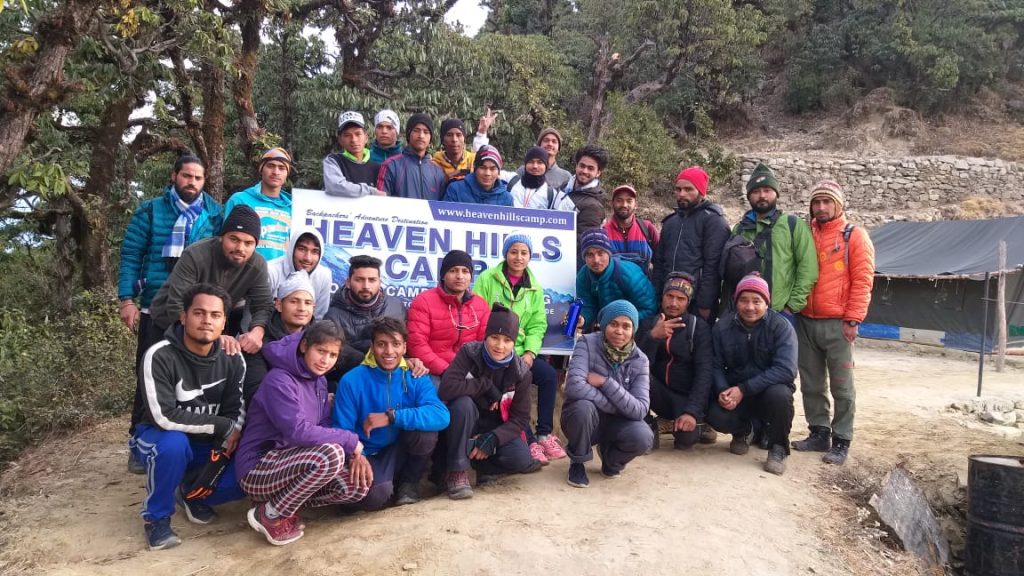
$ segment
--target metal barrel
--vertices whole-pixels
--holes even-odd
[[[985,455],[969,456],[968,486],[968,520],[965,573],[970,576],[1021,576],[1024,572],[1024,458],[1013,456]]]

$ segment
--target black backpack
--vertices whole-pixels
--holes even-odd
[[[771,283],[771,273],[770,246],[771,236],[775,221],[773,221],[754,237],[753,241],[746,239],[739,231],[731,236],[724,245],[720,262],[720,276],[726,286],[736,286],[743,277],[753,272],[761,272],[763,263],[768,262],[763,272],[766,281]],[[797,225],[797,217],[789,213],[788,218],[791,239]]]

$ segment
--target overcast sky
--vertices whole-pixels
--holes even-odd
[[[483,25],[487,15],[487,10],[479,5],[479,0],[458,0],[446,16],[446,21],[452,23],[461,22],[465,29],[465,34],[471,37],[475,35]]]

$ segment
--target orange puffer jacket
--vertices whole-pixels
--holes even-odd
[[[824,224],[813,221],[811,226],[818,259],[819,277],[808,298],[807,305],[800,313],[811,318],[838,318],[862,322],[867,314],[872,291],[874,268],[874,249],[867,231],[859,226],[853,229],[849,240],[848,263],[846,242],[843,237],[843,232],[848,222],[844,214]]]

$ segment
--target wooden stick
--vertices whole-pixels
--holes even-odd
[[[1007,345],[1006,288],[1007,245],[1005,240],[1001,240],[999,244],[998,263],[997,301],[996,314],[997,346],[996,371],[1000,373],[1004,371]]]

